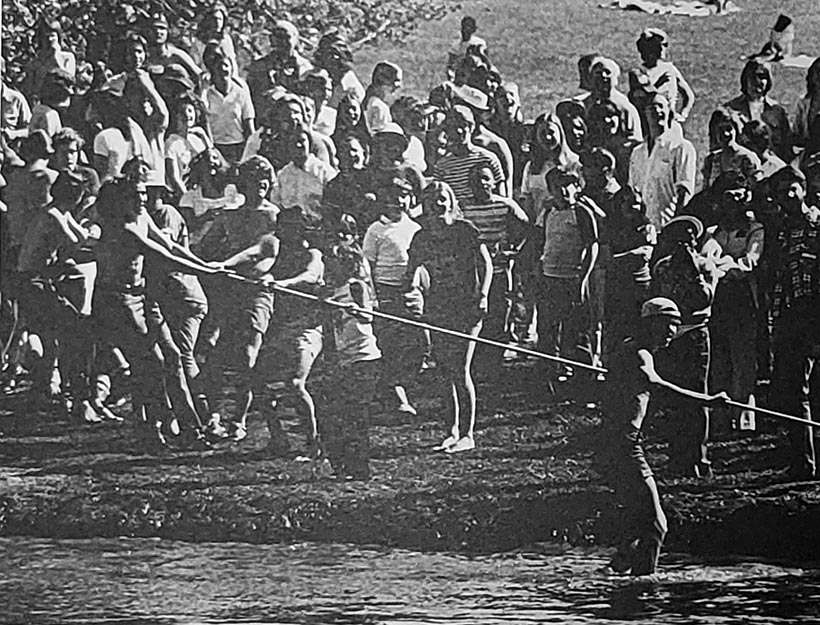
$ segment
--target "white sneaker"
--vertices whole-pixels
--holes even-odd
[[[440,451],[442,450],[446,451],[452,446],[456,444],[459,440],[457,436],[451,435],[445,439],[439,446],[434,447],[434,450]]]
[[[454,444],[450,446],[445,449],[445,453],[451,454],[465,451],[469,451],[475,449],[475,443],[473,437],[469,436],[465,436],[460,439]]]

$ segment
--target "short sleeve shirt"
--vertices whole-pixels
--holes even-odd
[[[208,86],[204,93],[202,98],[205,105],[213,137],[214,143],[218,145],[232,145],[244,143],[245,139],[243,127],[243,120],[255,118],[255,112],[249,88],[245,82],[238,78],[231,78],[228,83],[228,90],[224,95],[212,85]]]
[[[430,319],[447,320],[456,320],[463,317],[467,308],[473,306],[479,293],[479,283],[478,266],[481,242],[479,230],[467,220],[458,220],[451,225],[443,227],[437,231],[422,228],[413,238],[409,252],[409,266],[413,268],[423,265],[430,277],[430,286],[425,298],[425,312]]]
[[[438,160],[434,168],[434,177],[448,184],[451,188],[460,202],[469,200],[473,197],[470,182],[471,171],[478,166],[487,167],[492,171],[497,187],[506,181],[501,164],[497,156],[488,150],[477,146],[471,146],[467,154],[459,155],[449,153]]]

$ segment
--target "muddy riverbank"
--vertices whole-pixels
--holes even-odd
[[[543,541],[609,545],[618,537],[620,522],[612,494],[591,469],[592,447],[600,421],[593,405],[568,400],[585,394],[578,388],[552,395],[541,390],[531,369],[515,367],[494,385],[480,384],[479,396],[494,399],[480,403],[476,451],[450,456],[431,450],[443,438],[442,405],[435,398],[419,401],[420,415],[412,419],[386,413],[376,416],[373,431],[373,478],[366,482],[343,482],[330,477],[324,465],[268,456],[265,450],[268,436],[264,418],[253,414],[247,441],[206,452],[167,451],[149,454],[139,449],[132,424],[81,425],[26,406],[24,392],[4,395],[0,404],[0,535],[73,538],[129,536],[158,537],[192,541],[238,541],[268,543],[315,541],[372,544],[413,549],[482,552],[507,550]],[[817,560],[816,545],[820,544],[820,487],[815,483],[787,483],[784,476],[786,441],[775,425],[763,423],[763,432],[742,439],[725,437],[712,444],[716,475],[711,481],[673,478],[665,473],[666,449],[660,426],[651,438],[650,459],[659,476],[664,503],[670,522],[669,549],[694,553],[758,555],[804,561]],[[301,445],[296,419],[284,421],[296,449]],[[433,376],[421,380],[415,392],[436,387]]]

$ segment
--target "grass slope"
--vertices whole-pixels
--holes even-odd
[[[599,0],[468,0],[459,11],[440,21],[423,23],[405,43],[361,50],[357,55],[357,69],[363,81],[368,80],[374,64],[381,60],[394,61],[405,69],[405,91],[421,95],[442,80],[447,49],[457,36],[460,17],[466,13],[477,18],[480,36],[487,40],[491,57],[506,79],[519,84],[526,117],[532,118],[552,104],[577,92],[576,60],[582,54],[596,51],[618,60],[623,72],[622,89],[626,89],[626,71],[640,63],[634,42],[641,30],[650,26],[664,28],[671,38],[670,57],[686,76],[696,94],[696,105],[685,129],[688,138],[693,141],[701,159],[706,154],[708,118],[714,108],[739,93],[739,76],[744,63],[741,57],[758,51],[769,37],[769,31],[781,11],[793,18],[797,29],[795,53],[820,54],[820,4],[815,0],[785,0],[776,3],[763,0],[738,0],[742,12],[719,17],[699,18],[660,16],[598,8]],[[773,97],[791,110],[797,99],[805,93],[805,71],[775,66]]]

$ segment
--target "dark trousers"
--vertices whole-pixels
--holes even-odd
[[[322,394],[325,410],[320,411],[319,424],[325,450],[330,461],[337,473],[365,477],[369,476],[370,442],[369,438],[370,418],[381,362],[380,360],[358,362],[338,368]]]
[[[583,309],[578,302],[579,296],[578,280],[573,278],[562,278],[542,277],[538,289],[537,304],[537,326],[539,351],[552,355],[573,359],[577,359],[576,349],[578,334],[585,329]]]
[[[421,330],[376,317],[373,322],[374,330],[383,355],[382,360],[381,379],[385,386],[390,387],[408,384],[414,376],[421,361],[424,348],[424,338]],[[408,316],[404,298],[405,288],[377,283],[376,288],[380,311],[392,315],[402,317]]]
[[[654,573],[667,531],[667,520],[661,506],[659,495],[652,471],[645,457],[642,432],[631,427],[625,434],[614,430],[608,438],[613,446],[610,463],[603,474],[614,490],[622,518],[624,537],[619,546],[617,558],[623,560],[624,569],[631,569],[632,575],[642,575]]]
[[[700,402],[679,396],[667,396],[665,402],[668,408],[670,423],[669,433],[670,437],[669,446],[670,467],[675,471],[690,473],[697,467],[703,469],[710,464],[707,450],[710,415],[710,410]],[[668,348],[659,354],[657,360],[657,369],[661,377],[683,388],[703,393],[707,392],[707,385],[710,363],[710,336],[708,328],[704,326],[689,331],[674,339]]]
[[[817,314],[820,298],[805,298],[796,301],[779,319],[775,330],[774,369],[772,385],[772,403],[779,411],[812,421],[812,402],[817,405],[820,394],[818,386],[817,359],[812,351],[820,342]],[[789,438],[792,449],[792,469],[813,476],[816,468],[812,427],[789,423]]]

